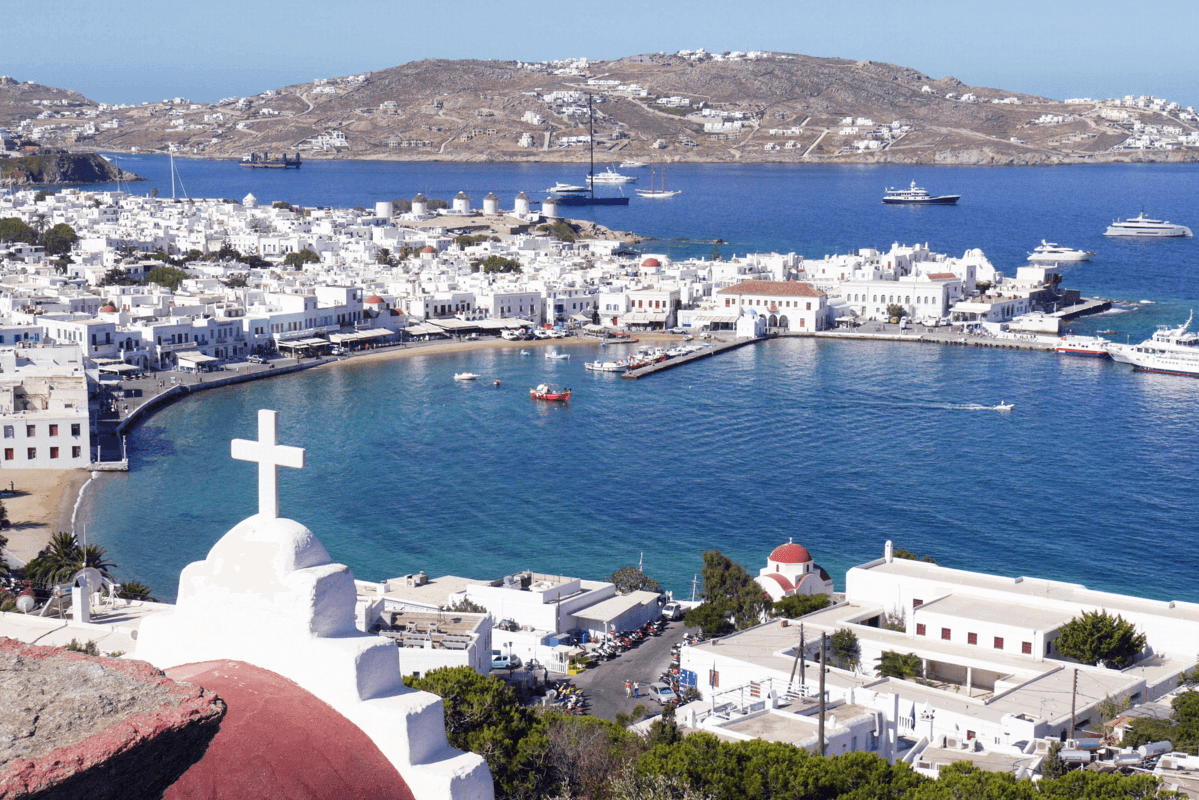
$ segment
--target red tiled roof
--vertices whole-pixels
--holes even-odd
[[[435,253],[438,251],[431,246],[426,246],[419,252],[429,254]]]
[[[370,304],[381,304],[385,302],[380,296],[376,295],[372,295],[366,299],[365,303]]]
[[[655,258],[650,257],[644,260],[641,266],[646,267],[660,267],[661,265],[659,261]]]
[[[757,295],[777,297],[824,297],[824,293],[807,283],[791,281],[770,281],[755,280],[751,281],[745,281],[735,286],[728,287],[719,290],[717,294],[744,295]]]
[[[322,800],[326,798],[359,798],[413,800],[413,794],[404,780],[367,734],[331,707],[295,683],[274,673],[243,662],[222,660],[170,668],[167,677],[201,686],[217,694],[227,704],[227,711],[202,758],[194,764],[162,795],[167,800],[224,797],[250,797],[259,799]]]
[[[947,273],[941,273],[929,274],[927,277],[931,280],[949,280],[956,279],[958,276],[951,272]]]
[[[811,562],[813,559],[807,550],[803,546],[789,542],[775,548],[769,556],[769,560],[780,563],[793,564],[799,564]]]
[[[778,573],[768,573],[760,577],[772,579],[782,587],[784,591],[792,591],[795,587],[788,578]]]

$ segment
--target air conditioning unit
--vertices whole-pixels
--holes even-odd
[[[1162,756],[1158,763],[1158,767],[1163,770],[1175,770],[1179,768],[1176,760],[1169,756]]]

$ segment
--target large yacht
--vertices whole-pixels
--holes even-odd
[[[933,197],[923,188],[918,187],[913,180],[908,189],[894,189],[888,188],[882,202],[886,204],[955,204],[960,199],[960,195],[950,195]]]
[[[602,173],[592,175],[588,175],[587,181],[593,185],[619,185],[628,184],[636,182],[638,178],[630,176],[621,175],[610,167]]]
[[[1042,240],[1041,244],[1029,256],[1028,261],[1035,263],[1047,263],[1051,264],[1085,262],[1090,260],[1096,254],[1091,251],[1083,251],[1070,248]]]
[[[1192,231],[1187,227],[1145,217],[1143,211],[1138,217],[1112,223],[1105,232],[1104,236],[1118,236],[1156,238],[1179,237],[1192,237]]]
[[[1161,325],[1151,338],[1137,345],[1110,345],[1109,352],[1114,361],[1133,364],[1134,370],[1199,377],[1199,333],[1187,332],[1193,317],[1193,311],[1184,324],[1176,328]]]

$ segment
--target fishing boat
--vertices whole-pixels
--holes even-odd
[[[627,363],[625,360],[611,361],[605,361],[601,362],[597,360],[593,362],[586,362],[584,366],[586,370],[596,372],[623,372],[627,367]]]
[[[453,378],[454,381],[472,381],[477,380],[480,376],[477,374],[469,372],[464,372],[462,373],[456,373]]]
[[[555,350],[551,350],[546,353],[544,357],[550,360],[565,360],[570,358],[570,353],[561,353]]]
[[[665,189],[665,181],[664,177],[665,171],[665,167],[661,172],[661,189],[654,189],[654,175],[651,168],[651,181],[649,189],[637,189],[636,193],[639,197],[654,199],[670,198],[681,194],[681,190],[677,190],[669,191]]]
[[[520,356],[525,357],[529,357],[531,356],[531,352],[526,350],[521,350],[520,352]]]
[[[530,394],[531,398],[536,400],[561,402],[568,401],[571,396],[571,389],[560,387],[550,384],[540,384],[536,387],[530,389]]]
[[[1007,404],[1006,402],[1002,402],[998,405],[993,407],[993,410],[1004,412],[1013,410],[1015,406],[1012,404]]]

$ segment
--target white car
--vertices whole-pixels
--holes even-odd
[[[674,621],[680,619],[684,616],[684,610],[679,602],[671,601],[664,606],[661,613],[662,618],[670,621]]]
[[[649,698],[656,701],[661,705],[673,704],[678,702],[679,696],[672,690],[670,686],[663,682],[655,682],[650,684],[646,687]]]

